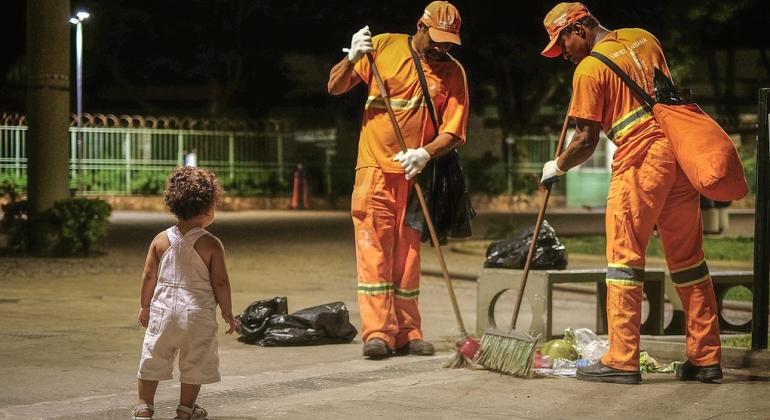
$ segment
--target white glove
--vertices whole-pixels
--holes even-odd
[[[542,176],[540,183],[546,186],[550,186],[559,181],[559,177],[565,174],[566,172],[559,169],[557,165],[556,160],[550,160],[544,164]]]
[[[351,46],[348,51],[348,60],[353,63],[355,63],[361,59],[366,53],[374,51],[373,50],[371,35],[368,25],[367,25],[354,34],[351,39]]]
[[[408,180],[415,176],[422,171],[430,159],[430,154],[423,148],[422,147],[415,149],[408,149],[404,152],[399,152],[392,160],[400,162],[405,171],[405,178]]]

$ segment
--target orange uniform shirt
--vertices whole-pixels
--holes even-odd
[[[647,149],[652,141],[665,135],[653,117],[651,110],[645,108],[621,79],[608,67],[596,58],[588,56],[578,64],[573,77],[573,98],[569,113],[571,117],[600,122],[607,137],[618,146],[613,158],[613,171],[621,170],[631,163]],[[647,31],[635,28],[612,31],[593,47],[593,51],[601,53],[614,62],[653,98],[655,97],[654,82],[654,69],[658,68],[670,77],[670,73],[659,41]]]
[[[390,102],[408,148],[416,148],[431,142],[436,136],[423,95],[419,77],[410,53],[407,34],[381,34],[373,37],[374,59],[381,76],[389,92]],[[404,173],[400,163],[391,160],[401,150],[378,87],[374,81],[369,60],[364,58],[356,63],[354,70],[368,86],[368,96],[365,107],[360,135],[356,169],[367,167],[380,167],[384,173]],[[432,101],[436,110],[440,133],[447,132],[455,135],[465,142],[468,116],[468,94],[464,69],[457,60],[451,58],[445,61],[428,61],[421,59]]]

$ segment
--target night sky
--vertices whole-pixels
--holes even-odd
[[[193,115],[221,115],[255,118],[313,108],[318,118],[341,109],[360,108],[360,92],[335,99],[326,94],[325,85],[330,67],[344,56],[340,49],[349,45],[351,34],[367,23],[375,34],[382,32],[412,33],[426,2],[400,0],[355,2],[331,0],[320,1],[154,0],[72,0],[73,11],[82,7],[93,13],[85,28],[85,111],[101,112],[170,113]],[[461,33],[464,45],[451,51],[466,66],[473,102],[481,107],[499,105],[489,90],[503,91],[500,80],[508,76],[512,115],[527,112],[528,101],[549,86],[566,87],[573,66],[561,60],[548,60],[538,55],[548,40],[541,21],[555,1],[508,2],[455,0],[463,18]],[[765,29],[770,17],[767,1],[594,1],[584,2],[606,28],[641,27],[650,30],[661,40],[670,61],[725,48],[770,49]],[[24,111],[25,1],[4,1],[5,15],[3,28],[4,50],[0,60],[0,111]],[[556,105],[564,100],[557,94],[548,100]],[[767,82],[767,70],[757,83]]]

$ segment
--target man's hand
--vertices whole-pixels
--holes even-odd
[[[564,175],[566,172],[559,169],[557,165],[556,160],[552,160],[545,163],[543,169],[542,177],[540,182],[545,186],[549,187],[558,182],[560,176]]]
[[[351,45],[348,54],[348,59],[351,63],[355,63],[361,59],[366,53],[373,51],[371,33],[367,25],[353,35],[351,41]]]
[[[225,321],[229,326],[229,328],[226,334],[231,334],[237,330],[240,326],[241,325],[239,321],[235,319],[232,313],[222,313],[222,316]]]
[[[432,156],[423,148],[421,147],[417,149],[409,149],[405,152],[399,152],[392,160],[400,162],[405,171],[405,178],[408,180],[415,176],[422,171]]]
[[[147,329],[149,321],[150,317],[150,308],[148,307],[146,308],[141,308],[138,317],[138,324]]]

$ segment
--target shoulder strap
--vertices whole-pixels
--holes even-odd
[[[208,234],[208,231],[203,228],[194,228],[187,232],[184,236],[184,238],[189,244],[194,245],[198,239]]]
[[[595,52],[591,52],[589,55],[601,61],[606,65],[623,80],[626,84],[637,96],[644,103],[651,108],[655,105],[656,101],[651,97],[634,81],[612,61],[601,53]]]
[[[408,39],[408,47],[415,65],[421,85],[424,99],[426,102],[434,129],[435,134],[438,135],[439,127],[435,109],[429,94],[429,91],[423,69],[418,56],[412,47],[412,39],[411,35]]]

